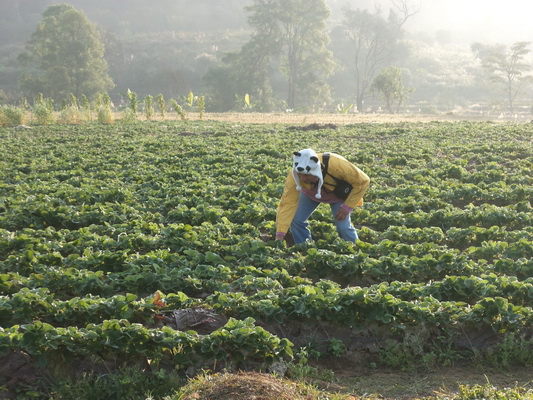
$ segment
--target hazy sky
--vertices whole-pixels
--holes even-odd
[[[474,41],[508,43],[519,41],[533,41],[533,2],[529,0],[411,0],[412,5],[421,2],[421,11],[408,22],[407,29],[430,31],[436,32],[440,30],[452,32],[452,41],[470,43]]]

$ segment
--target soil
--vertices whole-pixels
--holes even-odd
[[[454,121],[482,121],[507,122],[530,123],[531,119],[530,115],[515,117],[511,116],[505,117],[496,116],[462,115],[450,113],[438,114],[397,114],[369,113],[363,114],[355,113],[343,114],[335,113],[313,114],[289,113],[228,113],[206,113],[202,116],[202,120],[207,121],[213,121],[243,123],[266,123],[273,124],[277,123],[288,124],[293,124],[303,126],[307,126],[311,129],[336,129],[338,125],[342,125],[364,123],[390,123],[413,122]],[[190,111],[187,115],[188,120],[199,120],[199,114]],[[167,116],[167,120],[177,120],[176,116],[171,114]],[[115,117],[120,119],[120,114]]]
[[[332,358],[328,360],[321,360],[321,366],[326,367],[331,366],[335,376],[334,382],[318,381],[312,383],[328,391],[347,393],[359,398],[372,398],[390,400],[412,400],[453,393],[457,391],[460,385],[466,385],[470,386],[490,384],[499,388],[520,386],[533,390],[533,368],[524,368],[506,371],[494,371],[479,369],[472,366],[465,367],[461,366],[444,367],[425,372],[382,371],[384,370],[374,371],[353,366],[348,362]]]

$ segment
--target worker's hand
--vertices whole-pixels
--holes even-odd
[[[342,221],[346,219],[350,213],[349,212],[345,210],[341,207],[336,214],[335,218],[339,221]]]
[[[279,240],[284,240],[285,234],[283,233],[276,233],[275,240],[281,241]]]

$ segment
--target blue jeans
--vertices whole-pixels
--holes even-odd
[[[292,234],[295,243],[302,243],[308,240],[312,240],[311,234],[308,228],[308,219],[318,206],[320,203],[311,199],[306,195],[300,192],[298,207],[290,227]],[[351,222],[350,214],[344,221],[339,221],[334,218],[336,214],[343,202],[330,203],[330,205],[333,216],[333,220],[335,224],[338,233],[341,238],[346,241],[355,242],[358,238],[357,233]]]

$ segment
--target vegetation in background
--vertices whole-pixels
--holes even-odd
[[[146,120],[151,121],[154,115],[153,100],[153,96],[149,95],[144,98],[143,103],[144,101],[144,111]]]
[[[56,117],[54,113],[53,99],[49,98],[45,98],[41,93],[39,93],[33,107],[32,112],[36,124],[41,125],[48,125],[52,124],[56,121]]]
[[[171,109],[173,109],[183,122],[187,120],[186,113],[181,105],[174,99],[170,99],[169,101],[169,105]]]
[[[402,72],[400,68],[393,66],[381,70],[377,77],[374,80],[372,84],[372,90],[381,94],[385,100],[388,113],[398,113],[403,103],[407,100],[407,96],[410,90],[404,87],[402,77]]]
[[[23,109],[19,107],[11,106],[0,106],[0,126],[16,126],[24,124],[26,120],[25,113]]]
[[[412,8],[407,0],[392,3],[397,7],[397,10],[391,9],[388,18],[384,17],[379,7],[373,13],[366,10],[356,9],[347,6],[344,12],[344,19],[341,25],[335,28],[332,34],[336,50],[335,54],[351,77],[345,76],[346,81],[353,81],[350,85],[358,112],[365,112],[364,102],[370,96],[372,83],[380,70],[390,65],[394,62],[401,48],[401,40],[404,33],[402,27],[410,17],[419,11]]]
[[[526,60],[526,55],[532,51],[527,47],[532,43],[528,42],[515,42],[509,50],[500,45],[492,46],[488,46],[478,43],[472,44],[472,50],[481,61],[483,67],[489,75],[489,81],[500,87],[506,95],[510,113],[514,114],[515,109],[514,104],[519,92],[523,91],[528,83],[533,82],[533,75],[531,74],[533,67]]]
[[[413,88],[408,101],[404,101],[403,110],[413,113],[451,113],[463,115],[504,116],[510,113],[509,100],[512,99],[512,112],[526,118],[531,115],[531,105],[527,96],[531,83],[525,77],[528,73],[513,78],[512,91],[508,91],[504,70],[498,73],[500,83],[490,82],[488,72],[467,46],[452,47],[444,35],[437,35],[429,41],[409,29],[411,18],[406,23],[403,18],[417,12],[414,1],[391,1],[392,13],[386,14],[386,8],[366,11],[342,9],[339,1],[325,0],[334,12],[327,20],[330,31],[328,49],[332,51],[335,68],[326,74],[322,70],[318,76],[329,76],[325,86],[311,85],[307,88],[317,95],[303,94],[304,102],[316,104],[293,107],[288,103],[287,78],[283,72],[289,72],[281,52],[274,56],[264,50],[274,50],[278,44],[250,40],[254,30],[243,22],[246,16],[245,5],[253,5],[252,0],[243,1],[229,0],[223,6],[206,4],[206,0],[199,1],[184,13],[178,3],[167,2],[141,11],[144,17],[141,22],[133,17],[140,12],[139,5],[124,6],[124,0],[118,0],[96,9],[92,3],[75,1],[70,4],[84,10],[91,20],[99,23],[99,40],[105,48],[104,57],[108,65],[107,75],[112,76],[117,86],[93,92],[108,92],[114,104],[120,107],[122,94],[129,88],[136,91],[141,98],[161,92],[168,100],[180,93],[191,91],[204,94],[206,101],[206,112],[236,111],[241,109],[241,104],[235,104],[235,95],[249,93],[259,112],[291,110],[295,112],[319,109],[336,113],[338,104],[355,104],[351,112],[381,112],[387,108],[383,98],[370,90],[370,86],[381,69],[401,64],[405,86]],[[36,86],[29,97],[30,103],[39,91],[54,99],[55,110],[60,109],[60,100],[77,91],[67,88],[58,96],[48,91],[37,78],[44,76],[35,57],[30,60],[29,41],[26,54],[18,59],[28,61],[22,69],[17,57],[24,51],[24,41],[44,19],[38,15],[51,3],[46,0],[34,5],[19,2],[0,4],[0,29],[4,40],[0,49],[0,61],[2,72],[0,76],[0,104],[18,105],[23,92],[19,84],[22,73]],[[483,42],[483,47],[511,57],[513,51]],[[216,15],[216,24],[211,18],[189,19],[187,14],[202,15],[202,11]],[[520,62],[529,65],[531,61],[529,48],[526,44],[524,57]],[[308,71],[301,83],[306,85],[317,77]],[[158,20],[157,25],[147,23],[150,17]],[[60,65],[55,74],[68,68]],[[305,68],[316,69],[306,61]],[[210,19],[210,26],[203,25]],[[196,21],[193,27],[189,21]]]
[[[322,104],[329,102],[330,96],[330,89],[326,82],[333,69],[332,54],[328,48],[329,38],[326,32],[329,10],[324,0],[282,0],[274,1],[254,0],[253,4],[247,8],[249,15],[249,24],[254,30],[249,46],[259,53],[271,58],[280,57],[280,69],[286,79],[287,97],[286,102],[289,109],[310,109],[316,111],[320,110]]]
[[[159,110],[160,115],[161,119],[163,119],[164,121],[166,114],[166,103],[163,94],[159,93],[161,94],[158,94],[155,100],[156,103]]]
[[[105,50],[96,27],[87,18],[84,13],[67,4],[62,4],[49,7],[43,14],[43,18],[27,45],[28,52],[21,55],[20,60],[25,67],[25,72],[21,80],[21,86],[25,95],[30,98],[34,97],[39,93],[45,93],[47,97],[58,101],[72,93],[76,98],[82,95],[93,96],[100,92],[106,92],[113,87],[113,83],[107,72],[107,64],[103,56]]]
[[[96,105],[97,119],[98,123],[105,124],[109,124],[114,122],[114,118],[111,105],[111,100],[108,94],[106,93],[104,94],[99,94],[97,98]]]

